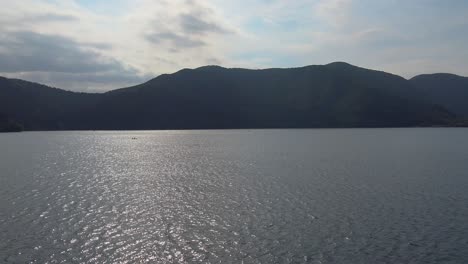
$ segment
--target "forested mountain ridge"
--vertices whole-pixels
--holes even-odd
[[[436,74],[428,74],[416,76],[410,80],[422,96],[428,101],[433,103],[442,105],[450,111],[458,115],[468,118],[468,78],[452,74],[442,73]]]
[[[300,68],[255,70],[222,68],[218,66],[207,66],[195,69],[184,69],[173,74],[164,74],[140,85],[99,94],[76,93],[20,80],[0,78],[0,112],[24,126],[24,130],[78,130],[179,129],[244,128],[304,128],[327,127],[400,127],[423,126],[448,126],[459,124],[460,113],[452,110],[450,105],[439,103],[422,94],[420,82],[415,78],[410,81],[392,74],[357,67],[346,63],[337,62],[325,65],[304,66]]]

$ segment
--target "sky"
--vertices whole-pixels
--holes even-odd
[[[448,72],[468,77],[468,0],[248,0],[58,0],[24,0],[18,1],[0,0],[0,76],[29,80],[69,90],[88,92],[100,92],[141,83],[164,73],[172,73],[184,68],[194,68],[206,65],[249,68],[296,67],[342,61],[363,67],[386,71],[408,78],[424,73]]]

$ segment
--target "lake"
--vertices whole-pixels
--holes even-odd
[[[298,263],[468,263],[468,128],[411,128],[407,129],[335,129],[170,131],[86,132],[32,132],[0,134],[0,263]]]

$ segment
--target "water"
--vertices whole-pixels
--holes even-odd
[[[0,135],[0,263],[302,263],[468,263],[468,129],[357,129],[325,130],[251,130],[130,132],[43,132]]]

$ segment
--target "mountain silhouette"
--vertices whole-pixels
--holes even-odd
[[[439,73],[437,74],[429,74],[416,76],[410,80],[415,86],[420,94],[428,101],[443,106],[450,111],[460,116],[468,118],[468,78],[446,73]]]
[[[431,100],[427,94],[422,95],[421,81],[415,78],[410,81],[392,74],[361,68],[342,62],[336,62],[331,64],[309,66],[297,68],[252,70],[235,68],[229,69],[217,66],[207,66],[194,69],[184,69],[172,74],[163,74],[143,84],[99,94],[76,93],[20,80],[0,78],[0,112],[23,125],[25,130],[105,130],[160,129],[272,128],[363,127],[449,126],[457,123],[460,114],[455,106]]]

